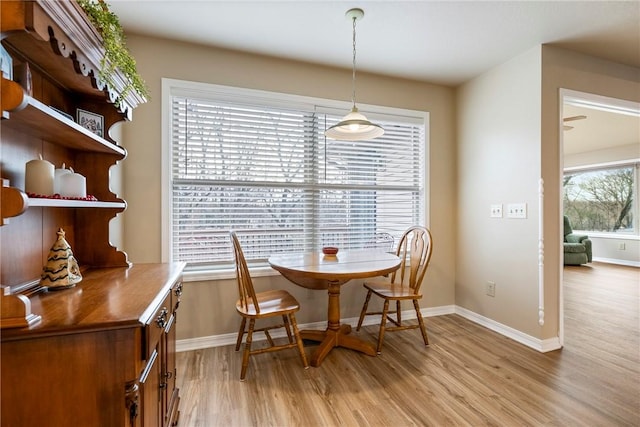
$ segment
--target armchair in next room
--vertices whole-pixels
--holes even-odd
[[[568,217],[565,214],[564,219],[564,265],[580,265],[592,262],[592,243],[587,235],[582,235],[574,234]]]

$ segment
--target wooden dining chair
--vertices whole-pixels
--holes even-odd
[[[236,303],[236,309],[242,318],[236,344],[236,351],[239,351],[243,337],[246,334],[240,379],[244,382],[250,356],[258,354],[292,348],[297,346],[305,370],[309,367],[303,344],[296,321],[295,314],[300,308],[298,301],[289,293],[285,290],[272,290],[256,293],[237,234],[231,230],[230,235],[233,245],[239,298]],[[256,349],[252,349],[253,332],[264,332],[269,346]],[[288,343],[276,345],[269,332],[270,330],[285,328]],[[282,316],[283,323],[269,325],[256,329],[256,320]],[[249,319],[249,327],[245,329],[247,321]]]
[[[377,347],[377,353],[380,354],[385,332],[419,328],[421,332],[425,345],[429,345],[427,333],[418,302],[422,297],[420,290],[421,285],[431,258],[432,248],[432,240],[430,231],[426,228],[421,226],[412,226],[404,232],[399,242],[396,253],[401,259],[401,263],[399,269],[390,274],[388,278],[379,278],[365,281],[364,286],[368,291],[361,312],[356,330],[360,330],[365,316],[370,315],[381,315]],[[402,323],[401,310],[401,301],[412,300],[418,321],[418,325]],[[376,295],[384,300],[382,311],[367,312],[368,305],[372,295]],[[395,310],[389,311],[389,301],[395,301]],[[385,326],[388,320],[396,326],[389,327]],[[395,314],[395,319],[390,315]]]

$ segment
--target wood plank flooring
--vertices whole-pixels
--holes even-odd
[[[426,319],[431,346],[425,348],[417,330],[386,333],[382,355],[370,357],[346,349],[334,349],[319,368],[304,370],[295,350],[252,356],[245,383],[239,381],[241,355],[230,346],[178,353],[178,384],[181,390],[180,426],[517,426],[640,426],[640,359],[638,282],[640,269],[595,263],[588,267],[565,267],[565,347],[561,350],[542,354],[456,315],[432,317]],[[374,342],[376,328],[368,325],[359,335]]]

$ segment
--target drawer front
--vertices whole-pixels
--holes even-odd
[[[159,306],[154,314],[151,318],[149,323],[145,325],[146,347],[144,354],[146,360],[157,348],[157,347],[166,326],[171,316],[171,293],[168,293],[164,300]]]

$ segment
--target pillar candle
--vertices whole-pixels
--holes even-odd
[[[63,163],[61,168],[56,168],[54,172],[54,194],[60,194],[61,192],[61,177],[64,175],[69,174],[72,172],[71,171],[65,168],[65,163]]]
[[[48,196],[54,194],[54,165],[46,160],[43,160],[41,154],[38,159],[27,162],[25,170],[25,190],[27,193],[31,193]]]
[[[60,178],[60,195],[65,197],[86,198],[86,181],[85,177],[80,174],[74,172],[72,168],[70,168],[70,173],[62,175]]]

